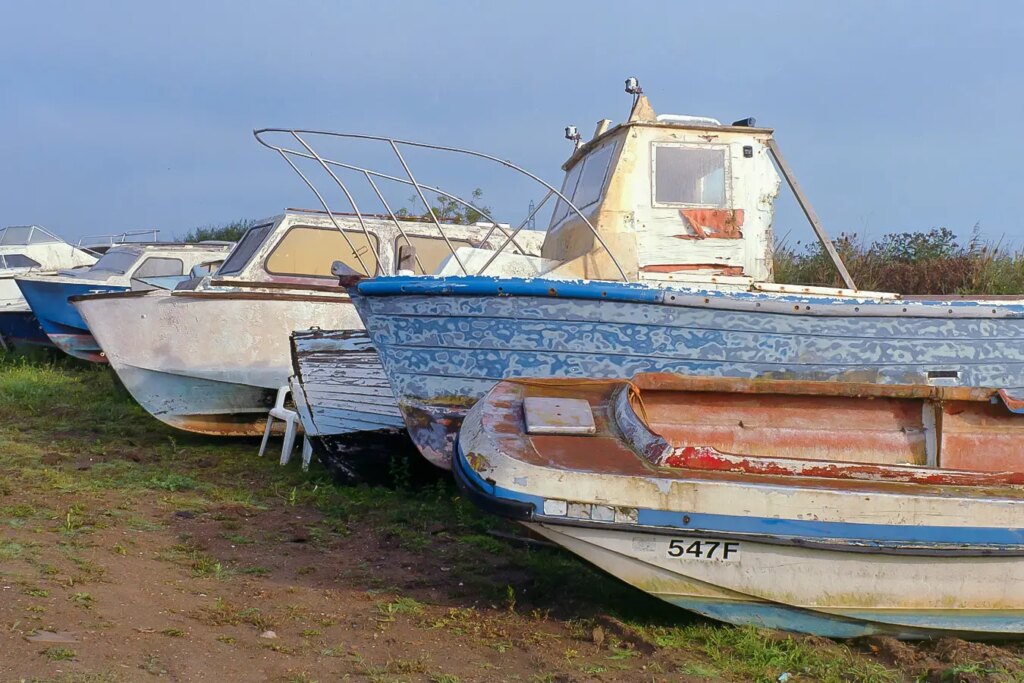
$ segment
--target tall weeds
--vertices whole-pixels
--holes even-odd
[[[909,232],[888,234],[870,243],[854,234],[842,234],[833,242],[860,290],[897,292],[911,295],[934,294],[954,295],[991,294],[1024,294],[1024,250],[1011,251],[982,239],[976,225],[969,240],[963,245],[948,228],[938,228],[925,232]],[[784,241],[777,245],[774,258],[775,280],[780,283],[819,285],[842,287],[843,283],[825,250],[817,243],[802,245],[799,241],[792,245]]]

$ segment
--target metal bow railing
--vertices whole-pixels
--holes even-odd
[[[300,129],[265,128],[253,131],[258,143],[277,152],[300,177],[317,198],[318,202],[349,245],[364,272],[381,274],[381,254],[374,251],[375,264],[371,272],[339,223],[324,196],[295,162],[298,158],[313,161],[331,178],[343,194],[368,241],[372,245],[364,218],[351,191],[335,170],[340,169],[362,175],[407,244],[411,245],[397,214],[391,208],[375,179],[389,181],[413,187],[419,200],[464,274],[471,274],[447,235],[427,196],[427,192],[442,197],[477,213],[491,224],[481,243],[486,244],[496,230],[506,238],[475,274],[481,276],[510,244],[521,253],[526,253],[516,241],[516,237],[554,196],[561,201],[585,223],[597,241],[608,254],[624,280],[629,280],[625,272],[589,219],[566,197],[557,189],[536,175],[509,161],[490,155],[470,150],[371,135]],[[528,215],[511,231],[496,220],[487,209],[477,206],[471,201],[434,186],[423,184],[417,180],[402,151],[404,147],[439,151],[486,160],[522,174],[545,189],[546,193],[540,201],[534,203]],[[316,137],[373,141],[382,143],[393,152],[405,174],[404,178],[365,167],[328,158],[317,152],[309,141]],[[302,149],[295,149],[275,144],[265,139],[274,133],[290,136]]]

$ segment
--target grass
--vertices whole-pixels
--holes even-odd
[[[42,651],[43,656],[50,661],[67,661],[74,660],[77,655],[75,651],[69,648],[57,647],[51,647]]]
[[[673,674],[737,681],[772,681],[789,671],[795,680],[898,681],[897,674],[842,644],[782,636],[772,632],[710,624],[653,599],[588,566],[565,551],[506,540],[519,528],[480,512],[465,501],[448,478],[417,482],[407,468],[395,463],[393,486],[335,486],[318,465],[303,473],[298,467],[280,468],[273,458],[255,459],[257,440],[207,438],[174,431],[156,422],[113,386],[107,369],[66,361],[39,360],[0,355],[0,493],[29,492],[52,507],[3,498],[0,521],[19,520],[50,533],[78,574],[69,578],[37,556],[37,544],[0,539],[0,561],[26,564],[40,582],[61,582],[71,603],[89,611],[96,601],[76,584],[103,578],[102,569],[85,560],[91,530],[114,524],[125,534],[116,546],[102,548],[111,563],[130,553],[139,534],[168,533],[166,525],[138,512],[138,501],[154,502],[169,516],[178,510],[208,511],[213,520],[224,506],[246,510],[314,509],[320,519],[310,523],[309,542],[328,544],[360,530],[373,530],[383,542],[402,548],[412,563],[442,563],[449,579],[443,586],[452,601],[445,606],[423,603],[375,576],[371,565],[358,569],[360,580],[385,592],[368,605],[369,616],[386,626],[405,614],[413,625],[505,653],[543,642],[547,621],[561,621],[564,639],[552,642],[561,665],[578,678],[654,666],[647,655],[610,635],[603,647],[590,640],[595,617],[609,613],[622,620],[660,652],[672,653]],[[220,579],[231,583],[202,583],[209,602],[188,616],[212,626],[249,626],[258,633],[292,621],[284,604],[235,604],[216,597],[217,586],[257,580],[271,572],[266,566],[215,556],[185,535],[159,557],[182,566],[197,579]],[[356,663],[370,680],[412,678],[457,683],[458,676],[429,667],[414,654],[376,666]],[[220,537],[244,550],[265,541],[259,533],[225,518]],[[304,641],[323,656],[356,661],[353,651],[324,630],[323,642]],[[236,646],[236,634],[210,636],[206,647]],[[74,659],[73,650],[53,648],[43,651],[47,659]],[[54,592],[24,583],[27,596],[46,597]],[[195,637],[180,628],[160,631],[169,638]],[[315,566],[294,567],[295,576],[319,575]],[[145,671],[165,669],[155,656],[140,666]],[[83,447],[91,459],[85,469],[75,466]],[[301,626],[303,638],[316,638],[321,631]],[[964,673],[984,669],[982,664],[961,663]],[[510,624],[531,635],[528,641],[512,632]],[[283,652],[287,645],[259,644]],[[338,617],[323,621],[326,630]]]

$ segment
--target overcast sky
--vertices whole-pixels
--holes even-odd
[[[306,127],[382,134],[479,149],[518,162],[557,184],[570,145],[562,137],[563,126],[574,122],[587,137],[601,117],[621,121],[629,109],[621,80],[636,74],[659,112],[709,115],[728,121],[751,115],[776,130],[778,140],[829,230],[873,234],[947,226],[965,234],[978,222],[989,237],[1024,237],[1018,198],[1024,175],[1024,138],[1017,134],[1024,96],[1019,46],[1024,30],[1023,4],[1007,2],[613,2],[367,2],[111,2],[3,2],[0,71],[0,224],[40,223],[67,237],[156,226],[166,238],[199,225],[274,214],[286,206],[315,206],[315,199],[278,157],[252,140],[253,127]],[[484,186],[486,200],[517,221],[528,198],[519,185]],[[782,203],[775,231],[799,239],[808,235],[790,201]],[[463,192],[483,183],[473,170],[450,180]]]

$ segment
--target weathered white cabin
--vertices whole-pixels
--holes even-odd
[[[714,119],[682,116],[657,116],[645,96],[639,95],[627,121],[606,130],[606,121],[599,124],[595,137],[578,148],[563,166],[566,173],[560,192],[575,205],[599,233],[630,281],[644,280],[702,282],[748,286],[754,281],[772,281],[772,222],[780,181],[769,150],[770,129],[721,124]],[[553,214],[541,256],[561,263],[546,276],[617,280],[622,275],[585,221],[560,200]]]

